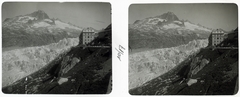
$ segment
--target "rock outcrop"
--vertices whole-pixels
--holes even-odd
[[[191,77],[196,74],[206,66],[209,62],[210,61],[204,58],[203,59],[201,55],[200,57],[193,58],[191,64],[190,62],[190,66],[189,77]]]

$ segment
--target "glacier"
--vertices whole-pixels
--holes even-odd
[[[135,53],[129,55],[129,89],[131,89],[140,86],[154,78],[155,78],[165,73],[174,67],[179,64],[191,55],[197,52],[202,48],[206,47],[208,44],[208,40],[206,39],[202,39],[204,40],[195,40],[191,41],[187,44],[182,45],[175,47],[167,48],[157,49],[146,51]]]
[[[11,50],[3,52],[2,53],[2,85],[3,87],[9,85],[22,78],[38,70],[50,62],[56,57],[60,54],[67,51],[72,47],[78,45],[79,40],[77,39],[79,38],[64,38],[64,39],[59,41],[58,43],[54,43],[47,45],[41,46],[29,47],[18,49]]]

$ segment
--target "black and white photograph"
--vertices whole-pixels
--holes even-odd
[[[2,78],[2,92],[5,94],[109,94],[112,90],[112,34],[111,11],[111,4],[108,2],[3,2],[2,5]]]
[[[239,70],[238,61],[238,8],[237,4],[231,3],[145,3],[141,4],[132,4],[129,6],[128,19],[128,44],[129,48],[128,67],[128,91],[130,95],[233,95],[237,93],[239,87],[238,74]]]

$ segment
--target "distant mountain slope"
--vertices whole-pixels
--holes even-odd
[[[2,91],[5,93],[22,94],[26,93],[33,94],[31,93],[40,94],[105,94],[112,89],[107,85],[111,85],[112,65],[112,50],[111,46],[112,34],[111,25],[110,25],[102,31],[98,33],[98,37],[93,40],[90,44],[95,46],[97,45],[104,46],[110,46],[107,48],[83,47],[79,46],[72,47],[68,52],[63,53],[57,57],[52,61],[39,70],[26,77],[19,80],[8,86],[3,87]]]
[[[129,43],[132,49],[143,48],[147,47],[152,48],[163,48],[177,46],[182,44],[186,44],[190,41],[194,40],[195,39],[201,39],[206,38],[210,35],[211,29],[205,27],[198,24],[191,23],[190,21],[184,20],[179,20],[179,19],[175,14],[171,12],[168,12],[161,15],[153,17],[149,17],[144,19],[135,21],[133,24],[129,24]]]
[[[238,49],[230,48],[233,47],[238,47],[238,28],[232,32],[228,34],[228,38],[223,41],[219,46],[223,47],[231,47],[226,49],[216,48],[207,48],[201,49],[199,53],[189,56],[189,58],[185,60],[177,66],[172,69],[166,73],[151,80],[143,84],[143,85],[130,90],[129,93],[135,95],[192,95],[232,95],[237,93],[239,88],[238,83],[239,85],[238,79],[239,73],[238,75],[239,69],[238,71],[239,65],[238,67],[239,62],[238,57]]]
[[[200,32],[204,33],[207,32],[211,32],[211,29],[208,28],[200,25],[201,24],[195,24],[187,20],[179,20],[179,19],[175,14],[171,12],[168,12],[161,15],[153,17],[149,17],[142,20],[138,20],[133,23],[130,27],[134,29],[137,29],[143,32],[147,32],[152,31],[159,33],[162,33],[157,31],[161,31],[162,29],[166,30],[168,29],[172,29],[185,30],[200,31],[194,33],[200,33]]]
[[[59,19],[49,18],[49,16],[43,11],[41,9],[30,14],[17,16],[12,18],[7,18],[3,21],[2,26],[3,47],[10,47],[15,46],[22,47],[35,46],[39,46],[48,44],[56,42],[64,38],[73,38],[80,35],[82,28],[81,28],[70,23],[68,23],[64,22]]]

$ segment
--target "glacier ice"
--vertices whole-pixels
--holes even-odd
[[[72,47],[78,45],[78,38],[63,38],[65,39],[61,40],[57,43],[53,43],[48,45],[42,46],[30,47],[19,49],[12,50],[3,52],[2,55],[2,85],[3,87],[9,85],[18,80],[38,70],[50,62],[56,57],[60,54],[68,50]]]

